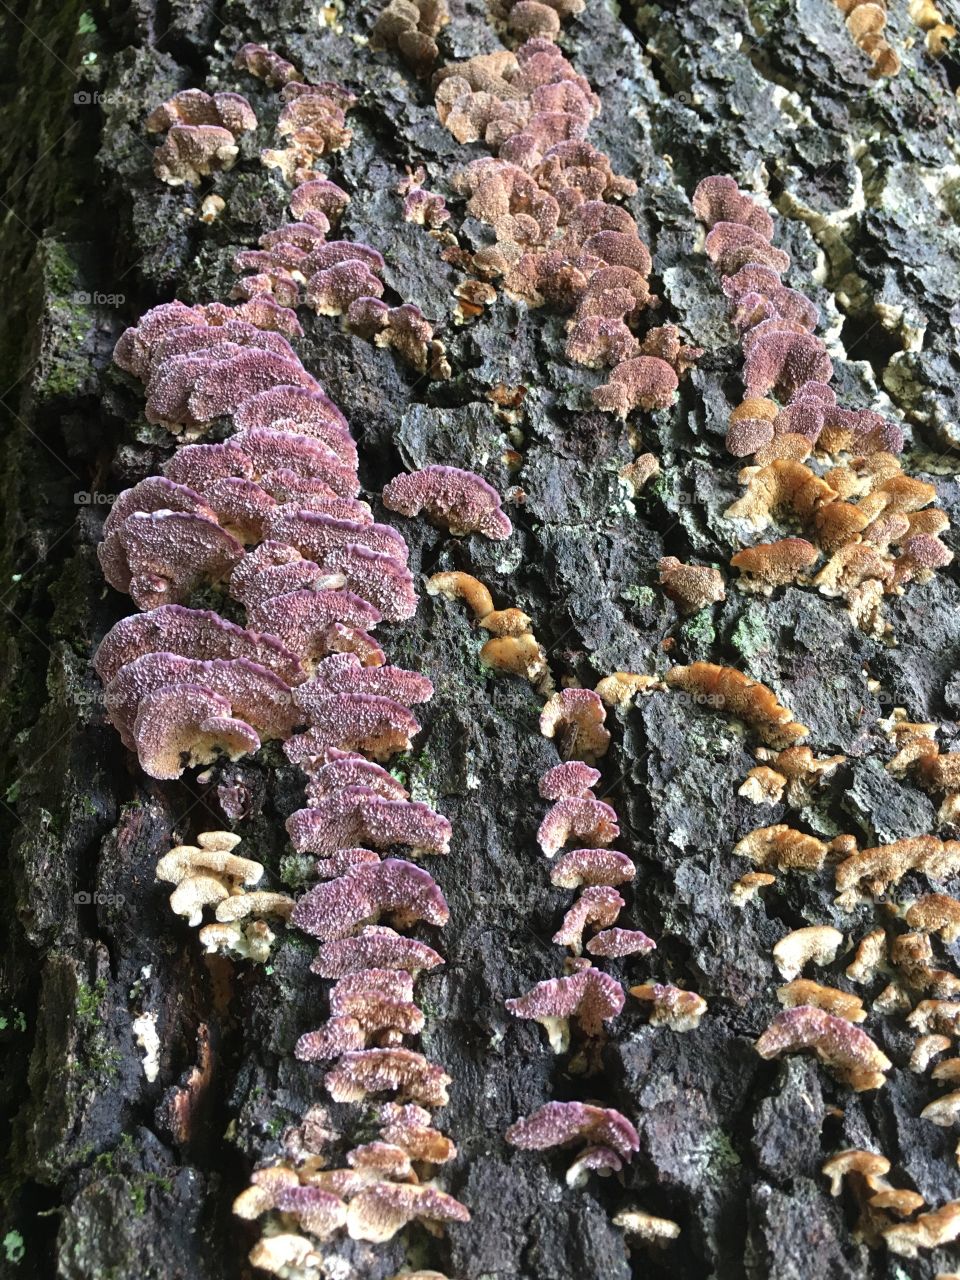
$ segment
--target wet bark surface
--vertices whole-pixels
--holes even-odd
[[[906,470],[936,483],[941,507],[957,516],[959,259],[955,63],[933,63],[900,5],[890,17],[904,72],[878,85],[827,0],[700,0],[660,7],[595,1],[564,30],[562,48],[604,100],[590,137],[640,189],[627,203],[652,249],[659,315],[707,351],[672,408],[623,423],[590,407],[598,376],[564,359],[564,318],[501,298],[471,325],[454,324],[456,272],[424,229],[403,221],[396,188],[409,166],[425,165],[428,187],[447,196],[462,245],[484,242],[449,182],[482,148],[459,145],[439,126],[428,87],[364,41],[378,4],[135,2],[104,7],[21,5],[3,29],[4,447],[2,616],[6,771],[2,1029],[4,1138],[10,1147],[0,1268],[37,1278],[240,1277],[256,1234],[229,1213],[254,1164],[280,1154],[307,1108],[323,1100],[319,1070],[292,1057],[296,1037],[326,1015],[306,938],[282,928],[269,966],[203,961],[194,931],[172,915],[152,868],[172,842],[224,824],[223,796],[244,796],[243,853],[267,863],[270,888],[302,889],[306,865],[288,851],[282,820],[302,803],[301,776],[276,750],[172,785],[146,780],[105,721],[90,654],[129,602],[104,587],[94,551],[111,496],[155,470],[171,448],[109,356],[123,327],[156,301],[228,298],[231,254],[283,220],[286,189],[257,162],[277,113],[276,94],[230,66],[240,43],[263,39],[316,78],[340,80],[359,94],[352,145],[330,169],[352,195],[340,233],[383,252],[390,300],[414,301],[439,326],[454,376],[432,383],[324,317],[305,319],[299,355],[350,419],[370,500],[397,471],[442,462],[479,471],[507,496],[516,534],[505,544],[453,539],[420,521],[400,520],[415,576],[464,568],[531,615],[556,680],[591,685],[614,669],[654,673],[695,658],[731,664],[772,686],[804,724],[819,755],[843,752],[849,760],[799,817],[781,805],[760,811],[737,794],[756,745],[738,722],[677,696],[656,694],[614,721],[601,792],[621,814],[621,848],[637,862],[630,921],[658,940],[651,957],[608,965],[624,982],[667,981],[699,991],[710,1007],[696,1032],[655,1028],[629,999],[592,1077],[572,1076],[535,1024],[512,1020],[502,1002],[561,969],[551,938],[570,896],[553,888],[533,837],[543,811],[535,781],[558,757],[537,724],[542,698],[518,678],[493,676],[477,659],[482,639],[461,607],[425,595],[413,621],[377,632],[392,661],[427,672],[438,687],[412,757],[399,763],[413,793],[447,814],[455,831],[450,858],[430,864],[452,911],[438,944],[448,963],[417,985],[427,1022],[420,1047],[455,1080],[440,1122],[460,1148],[442,1183],[470,1207],[473,1221],[436,1239],[415,1228],[385,1246],[329,1244],[330,1276],[387,1277],[414,1263],[466,1280],[584,1276],[925,1277],[953,1268],[948,1251],[904,1261],[855,1242],[850,1205],[830,1197],[822,1160],[844,1146],[869,1146],[892,1159],[896,1185],[916,1187],[933,1207],[960,1196],[954,1135],[917,1118],[937,1088],[905,1068],[913,1039],[901,1015],[871,1015],[865,1026],[896,1064],[883,1090],[853,1095],[808,1058],[764,1063],[751,1045],[778,1009],[770,948],[791,927],[831,922],[855,940],[877,921],[875,907],[838,910],[831,876],[789,875],[742,908],[728,894],[744,867],[731,846],[753,827],[783,820],[825,837],[851,831],[866,845],[936,830],[936,807],[925,793],[883,772],[892,747],[877,721],[897,706],[941,725],[944,750],[956,740],[960,596],[955,566],[889,604],[895,646],[856,632],[840,602],[794,587],[766,599],[728,589],[726,601],[683,622],[655,583],[662,554],[726,566],[740,539],[722,513],[740,489],[722,437],[740,393],[740,355],[689,204],[697,180],[718,171],[770,192],[793,284],[821,306],[844,404],[883,408],[907,427]],[[156,181],[143,115],[182,87],[237,89],[253,101],[262,125],[235,168],[195,192]],[[511,1151],[503,1130],[550,1098],[588,1098],[620,1109],[637,1124],[642,1149],[622,1175],[568,1190],[563,1157]],[[445,61],[501,46],[482,0],[455,0],[440,45]],[[667,1251],[630,1248],[612,1215],[634,1205],[677,1221],[682,1235]],[[663,475],[631,499],[617,472],[647,449],[660,458]],[[374,1131],[364,1108],[328,1107],[348,1146]],[[132,1023],[147,1014],[157,1021],[160,1064],[151,1081]],[[527,388],[517,422],[507,421],[489,395],[500,384]],[[212,226],[197,221],[199,198],[212,189],[227,207]],[[846,988],[843,957],[816,976]]]

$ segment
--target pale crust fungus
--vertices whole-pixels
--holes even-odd
[[[822,868],[828,852],[828,846],[818,838],[796,830],[785,824],[776,824],[752,831],[735,845],[733,851],[737,855],[747,858],[760,868],[776,870],[797,870],[813,872]]]
[[[875,897],[882,895],[908,872],[919,871],[935,879],[946,878],[960,870],[960,841],[945,841],[930,835],[906,838],[889,844],[861,850],[838,864],[836,869],[837,903],[843,907],[851,906],[867,895]]]
[[[564,759],[575,758],[590,763],[606,754],[610,741],[610,733],[604,726],[606,712],[602,701],[596,692],[580,688],[569,688],[556,693],[544,706],[539,719],[540,732],[546,737],[556,740]]]
[[[910,1055],[909,1066],[910,1070],[917,1074],[923,1074],[927,1069],[932,1059],[950,1050],[952,1043],[950,1037],[937,1034],[927,1034],[919,1037],[915,1043]],[[939,1068],[934,1068],[934,1078],[940,1078],[935,1074]],[[951,1061],[956,1062],[960,1060],[953,1059]]]
[[[928,894],[913,902],[907,909],[904,917],[906,922],[911,928],[926,932],[937,933],[948,945],[956,942],[960,936],[960,901],[946,894]]]
[[[801,1005],[809,1005],[821,1009],[830,1014],[855,1023],[861,1023],[867,1018],[861,998],[855,995],[805,979],[798,978],[777,989],[777,997],[783,1008],[792,1008]]]
[[[630,995],[648,1005],[650,1025],[665,1026],[677,1032],[686,1032],[697,1028],[707,1008],[707,1002],[695,992],[657,983],[647,983],[634,986],[629,989]]]
[[[613,1219],[613,1223],[624,1231],[626,1235],[646,1245],[663,1246],[680,1236],[680,1226],[672,1220],[656,1216],[639,1209],[625,1209],[616,1214]]]
[[[941,1127],[948,1128],[953,1127],[960,1118],[960,1091],[955,1091],[941,1096],[926,1105],[920,1113],[920,1117]],[[933,1078],[937,1078],[935,1069]]]
[[[776,882],[776,877],[772,874],[764,872],[748,872],[734,883],[731,889],[730,897],[736,906],[742,906],[752,899],[764,888],[768,887]]]
[[[867,1034],[847,1020],[833,1016],[818,1008],[803,1005],[779,1013],[756,1043],[755,1048],[762,1058],[771,1059],[782,1055],[812,1050],[818,1058],[840,1081],[858,1092],[880,1088],[885,1082],[885,1073],[893,1065]]]
[[[936,1210],[920,1215],[914,1222],[897,1224],[886,1228],[882,1231],[883,1240],[890,1252],[902,1257],[916,1257],[920,1249],[933,1249],[951,1243],[960,1237],[960,1201],[951,1201]]]
[[[832,963],[843,940],[843,935],[833,927],[825,925],[803,927],[789,933],[773,947],[773,957],[779,973],[789,981],[797,977],[808,963],[823,965]]]
[[[780,704],[772,690],[736,669],[705,662],[696,662],[687,666],[677,666],[670,669],[664,678],[667,686],[709,701],[708,705],[739,718],[756,732],[767,745],[784,749],[810,734],[809,728],[793,720],[791,713]]]
[[[628,672],[615,672],[599,680],[595,691],[605,706],[617,709],[625,709],[638,697],[647,696],[662,686],[657,677],[653,676]]]
[[[878,927],[868,932],[857,945],[853,960],[845,970],[847,976],[852,980],[859,983],[868,983],[873,979],[879,969],[885,966],[888,954],[888,943],[885,930]]]

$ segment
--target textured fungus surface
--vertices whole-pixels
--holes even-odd
[[[890,5],[885,20],[822,0],[553,4],[427,4],[143,3],[15,7],[4,25],[4,361],[4,693],[6,709],[3,1086],[12,1170],[2,1192],[4,1266],[44,1280],[240,1280],[248,1259],[290,1274],[568,1280],[572,1253],[589,1277],[928,1280],[955,1272],[960,1176],[948,1118],[957,1032],[956,805],[958,594],[955,550],[960,252],[953,183],[959,130],[948,6]],[[323,731],[297,721],[286,754],[219,691],[190,679],[144,692],[140,741],[159,763],[193,711],[204,710],[200,759],[179,779],[148,779],[108,721],[92,659],[105,681],[154,655],[203,664],[248,661],[296,692],[333,653],[428,675],[435,696],[407,713],[423,726],[411,746],[345,784],[451,821],[450,853],[414,864],[405,845],[381,848],[341,812],[351,843],[327,852],[292,850],[284,824],[348,777]],[[391,480],[437,466],[483,476],[511,516],[509,538],[460,537],[380,503]],[[591,1037],[571,1018],[569,1055],[554,1055],[542,1027],[504,1007],[539,984],[594,971],[631,994]],[[570,1189],[564,1171],[582,1152],[516,1150],[502,1135],[552,1102],[618,1112],[637,1132],[631,1159],[592,1137]],[[570,740],[538,731],[551,692],[600,687],[610,744],[537,796]],[[228,828],[264,875],[237,894],[203,869],[172,913],[159,859]],[[485,618],[513,608],[532,622],[553,689],[484,663]],[[312,903],[354,872],[368,893],[327,892],[327,920],[352,920],[349,934],[314,940],[281,916],[230,918],[262,893]],[[772,956],[783,935],[814,925],[844,934],[835,956],[785,985]],[[615,925],[585,924],[581,957],[550,940],[586,888],[612,889],[625,901]],[[332,983],[385,968],[414,976],[413,996],[342,994],[344,1013],[330,1014]],[[687,615],[660,585],[660,563],[722,573]],[[852,1148],[886,1160],[887,1187],[854,1170],[832,1194],[822,1166]],[[375,894],[376,868],[402,861],[424,891],[417,907]],[[296,1056],[297,1040],[334,1023],[349,1056],[319,1063]],[[486,587],[484,608],[426,590],[427,579],[462,572]],[[387,558],[374,608],[343,547]],[[664,680],[700,662],[739,673],[750,684]],[[570,801],[582,812],[556,815],[553,860],[541,858],[536,832],[549,808]],[[197,560],[135,528],[194,529]],[[96,554],[109,508],[116,586],[105,590]],[[146,121],[186,89],[220,99],[218,124],[202,99]],[[834,771],[815,775],[780,755],[800,744]],[[898,76],[870,78],[884,46],[903,63]],[[431,206],[396,192],[419,169]],[[767,714],[744,718],[740,698],[764,689]],[[859,1093],[836,1070],[884,1077]],[[223,130],[195,147],[184,127]]]

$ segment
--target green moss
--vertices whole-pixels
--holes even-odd
[[[687,642],[694,645],[710,647],[714,642],[716,637],[712,616],[707,609],[703,609],[688,619],[681,627],[681,632]]]
[[[766,626],[762,611],[755,605],[751,605],[740,618],[734,630],[731,641],[735,649],[745,658],[750,659],[773,648],[773,641]]]
[[[16,1265],[24,1258],[26,1250],[23,1237],[17,1230],[11,1230],[3,1238],[3,1245],[4,1255],[7,1261]]]
[[[640,607],[647,607],[653,605],[656,599],[656,594],[650,586],[630,586],[620,591],[620,597],[630,603]]]

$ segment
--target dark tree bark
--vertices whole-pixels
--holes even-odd
[[[639,6],[596,0],[565,29],[563,49],[604,100],[591,137],[640,188],[628,203],[652,247],[662,314],[707,352],[671,409],[641,417],[635,430],[589,407],[597,376],[564,360],[564,317],[500,300],[471,326],[452,324],[452,293],[460,277],[422,228],[403,222],[395,189],[407,166],[426,165],[429,187],[448,195],[465,246],[484,235],[451,194],[450,179],[480,148],[459,146],[438,123],[428,87],[365,43],[378,3],[113,3],[3,6],[3,521],[4,824],[2,1090],[9,1159],[0,1268],[39,1280],[208,1280],[245,1274],[254,1232],[229,1212],[254,1163],[281,1152],[285,1133],[322,1094],[319,1071],[293,1059],[295,1037],[324,1016],[305,938],[283,930],[269,967],[203,961],[194,932],[172,916],[152,868],[173,841],[224,823],[222,787],[243,788],[251,816],[237,828],[275,887],[302,888],[305,868],[287,846],[282,820],[303,802],[298,773],[275,752],[172,785],[149,782],[106,722],[90,654],[129,603],[104,587],[94,551],[111,495],[157,469],[170,444],[109,358],[118,334],[151,304],[228,297],[231,254],[284,217],[284,193],[245,143],[241,163],[209,184],[227,200],[223,218],[200,224],[195,193],[156,182],[143,116],[178,87],[239,88],[269,121],[274,95],[230,67],[241,42],[262,38],[320,79],[337,79],[359,92],[352,144],[333,169],[352,195],[342,233],[382,250],[389,289],[440,322],[454,377],[433,383],[319,317],[297,349],[351,421],[370,495],[400,470],[440,462],[481,470],[504,492],[523,491],[510,542],[454,541],[420,521],[403,521],[414,575],[465,568],[532,617],[556,678],[591,686],[611,670],[662,671],[673,661],[725,661],[772,685],[806,725],[819,753],[844,752],[849,762],[801,817],[811,832],[851,831],[867,844],[936,830],[935,806],[925,793],[884,773],[890,746],[877,721],[898,705],[955,739],[960,612],[953,568],[889,604],[895,646],[856,632],[840,603],[798,587],[767,599],[740,594],[684,623],[655,583],[662,554],[725,566],[739,541],[721,513],[740,490],[722,438],[739,390],[740,357],[688,201],[698,179],[718,171],[769,190],[796,284],[815,298],[838,345],[837,387],[848,404],[868,406],[884,391],[909,430],[908,470],[934,482],[946,512],[956,514],[958,236],[956,63],[930,61],[902,5],[890,17],[905,69],[895,81],[875,83],[828,0],[707,0]],[[391,660],[429,672],[438,689],[405,776],[454,823],[453,854],[435,871],[452,909],[441,939],[447,967],[421,981],[425,1050],[455,1078],[442,1123],[461,1151],[444,1184],[471,1208],[472,1222],[436,1239],[416,1230],[384,1247],[332,1244],[327,1253],[351,1265],[329,1275],[384,1278],[413,1263],[465,1280],[583,1276],[928,1277],[952,1268],[948,1250],[908,1262],[856,1243],[848,1204],[829,1197],[822,1160],[845,1145],[874,1147],[935,1207],[960,1195],[954,1135],[917,1118],[936,1090],[905,1068],[912,1040],[901,1016],[871,1016],[868,1028],[896,1064],[884,1090],[854,1095],[806,1057],[764,1063],[751,1045],[778,1009],[770,948],[790,927],[829,922],[858,939],[876,920],[870,906],[845,915],[833,903],[832,877],[787,876],[744,910],[728,898],[743,865],[730,849],[751,828],[786,818],[782,805],[761,812],[737,794],[754,757],[740,725],[708,709],[658,695],[618,718],[603,784],[622,817],[624,849],[638,862],[634,919],[659,942],[651,961],[613,963],[618,977],[689,985],[710,1004],[699,1030],[684,1035],[649,1026],[635,1001],[618,1020],[595,1078],[567,1076],[535,1025],[510,1019],[503,1001],[559,970],[553,934],[568,898],[551,887],[533,837],[542,811],[535,780],[557,757],[536,726],[542,699],[519,678],[495,678],[478,663],[479,638],[463,611],[424,595],[415,620],[386,630]],[[625,1174],[568,1192],[559,1159],[512,1152],[503,1130],[551,1097],[594,1097],[636,1121],[642,1149]],[[482,0],[451,0],[441,57],[458,59],[499,47]],[[633,1205],[678,1221],[682,1235],[667,1251],[630,1250],[612,1214]],[[629,502],[617,474],[643,448],[660,457],[663,477]],[[496,384],[526,387],[518,436],[490,402]],[[156,1019],[160,1069],[149,1080],[133,1022]],[[353,1139],[373,1131],[358,1108],[331,1108]]]

